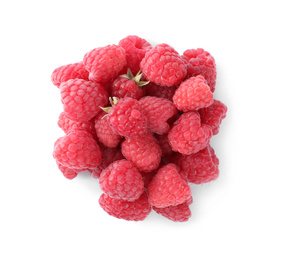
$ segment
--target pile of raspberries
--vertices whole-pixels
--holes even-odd
[[[218,134],[220,125],[227,112],[227,107],[221,102],[213,98],[216,82],[216,67],[214,58],[204,49],[188,49],[181,55],[170,45],[163,43],[153,47],[149,42],[137,36],[132,35],[122,39],[119,43],[93,49],[84,55],[83,61],[59,67],[53,71],[51,78],[53,83],[60,91],[63,110],[59,117],[58,125],[66,134],[55,142],[53,155],[60,170],[67,179],[74,179],[79,172],[87,171],[95,178],[99,178],[100,187],[103,192],[99,200],[100,207],[110,215],[120,219],[135,221],[144,220],[152,210],[173,221],[182,222],[186,221],[191,217],[190,205],[192,201],[190,183],[201,184],[215,180],[219,174],[219,161],[209,143],[212,136]]]

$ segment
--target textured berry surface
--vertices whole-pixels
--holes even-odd
[[[58,168],[59,168],[62,173],[64,177],[70,180],[74,179],[77,176],[78,172],[78,171],[67,167],[61,164],[57,163]]]
[[[94,82],[87,81],[80,79],[71,79],[70,81],[64,82],[60,85],[61,96],[61,100],[63,104],[65,115],[74,121],[79,122],[83,122],[91,120],[95,116],[101,111],[100,106],[105,106],[108,102],[108,93],[101,84]]]
[[[54,85],[58,87],[59,87],[62,82],[65,82],[69,80],[70,79],[77,79],[75,78],[81,79],[88,80],[89,73],[88,72],[85,68],[83,62],[78,62],[80,63],[75,63],[62,66],[54,70],[51,76],[51,79]]]
[[[180,110],[186,112],[192,110],[197,110],[206,107],[210,106],[213,102],[213,95],[203,76],[195,76],[197,77],[192,77],[188,79],[181,83],[179,87],[175,92],[174,96],[173,97],[173,102],[179,111]]]
[[[186,201],[176,206],[171,206],[163,208],[152,207],[154,211],[155,211],[159,214],[175,222],[183,222],[188,221],[188,220],[191,216],[191,211],[189,207],[189,203],[190,202]]]
[[[159,134],[164,134],[168,133],[170,129],[170,125],[167,122],[167,120],[177,114],[178,112],[172,102],[166,99],[162,98],[146,96],[140,99],[139,102],[143,110],[144,115],[147,117],[148,121],[148,128],[153,132]]]
[[[107,117],[109,124],[116,133],[120,135],[125,137],[129,137],[141,135],[145,135],[148,131],[147,122],[147,118],[144,114],[141,106],[138,101],[129,97],[125,97],[127,98],[120,99],[117,104],[114,105],[110,110]]]
[[[123,141],[121,145],[122,153],[124,157],[133,162],[136,167],[140,170],[146,172],[150,172],[158,168],[159,164],[161,160],[161,155],[162,153],[157,141],[151,133],[146,136],[144,136],[127,138]]]
[[[137,86],[136,82],[135,82],[132,80],[122,77],[118,77],[113,83],[111,87],[111,94],[112,96],[120,98],[129,97],[136,99],[139,99],[145,95],[145,89],[142,88]]]
[[[177,119],[168,135],[169,142],[173,150],[186,155],[192,154],[197,152],[205,148],[209,143],[210,139],[212,136],[212,130],[209,126],[205,125],[201,125],[201,120],[199,114],[196,112],[186,112]]]
[[[178,154],[171,160],[180,167],[180,172],[187,176],[188,183],[189,182],[197,184],[206,183],[214,180],[218,178],[219,173],[218,164],[219,166],[219,161],[214,152],[214,150],[209,144],[207,147],[200,151],[194,154],[185,156],[180,154]]]
[[[140,63],[141,61],[144,57],[147,51],[148,51],[152,48],[151,44],[146,41],[146,40],[134,35],[130,35],[125,38],[121,40],[120,39],[119,45],[124,48],[125,52],[126,52],[127,68],[131,69],[132,73],[135,74],[140,70]]]
[[[182,179],[177,170],[177,167],[173,164],[169,164],[159,169],[157,173],[149,185],[148,190],[148,197],[150,204],[156,207],[161,208],[171,206],[175,206],[182,203],[186,200],[190,198],[191,194],[191,190],[188,184]]]
[[[97,137],[94,124],[94,118],[88,121],[80,123],[74,121],[70,119],[66,116],[64,112],[62,112],[59,117],[58,124],[59,127],[66,133],[76,130],[83,130],[92,134],[93,138],[97,140]]]
[[[118,160],[120,160],[124,159],[124,157],[121,152],[121,149],[119,148],[109,148],[102,145],[100,145],[101,150],[102,152],[102,156],[101,163],[97,166],[95,168],[89,169],[88,170],[93,177],[96,178],[100,178],[100,176],[101,172],[105,169],[112,163]]]
[[[184,62],[181,58],[179,54],[170,46],[166,44],[159,44],[146,53],[144,58],[140,64],[141,69],[145,77],[150,81],[157,84],[170,87],[176,85],[180,84],[185,77],[187,73],[186,67]]]
[[[125,50],[121,47],[117,45],[108,45],[108,46],[96,48],[86,54],[85,55],[83,60],[86,70],[89,71],[89,79],[96,82],[105,83],[112,79],[116,77],[126,64],[126,59]]]
[[[208,107],[204,108],[199,110],[199,115],[200,113],[202,123],[203,123],[211,127],[214,135],[218,134],[221,122],[226,116],[227,110],[227,106],[225,105],[221,102],[217,100],[214,100],[214,103]]]
[[[57,162],[58,163],[63,165],[69,168],[78,168],[82,169],[89,168],[93,168],[100,164],[102,154],[100,149],[97,143],[90,134],[84,131],[74,131],[69,133],[60,139],[55,145],[53,155]]]
[[[169,156],[173,153],[173,151],[169,143],[168,139],[168,135],[166,134],[162,135],[155,135],[155,137],[157,140],[160,147],[162,151],[162,157]]]
[[[151,96],[153,96],[161,98],[165,98],[171,101],[174,95],[176,88],[177,87],[169,87],[169,88],[165,86],[158,85],[151,82],[146,86],[146,95]]]
[[[187,50],[184,52],[182,57],[187,67],[187,77],[191,77],[199,75],[202,75],[207,81],[208,85],[209,85],[212,92],[214,92],[215,88],[217,72],[216,74],[216,66],[214,58],[208,52],[201,48],[197,48],[199,49],[191,49]]]
[[[126,200],[129,201],[133,201],[139,198],[144,191],[144,184],[141,173],[134,167],[133,163],[125,159],[123,160],[116,161],[108,166],[101,174],[99,181],[102,191],[108,195],[113,198]]]
[[[107,118],[105,117],[106,113],[102,111],[102,112],[98,114],[95,118],[95,128],[97,135],[99,141],[104,145],[108,147],[113,148],[117,147],[119,143],[121,140],[121,136],[113,132],[112,128],[109,125]]]
[[[147,195],[144,193],[141,195],[139,199],[132,201],[128,201],[117,199],[112,198],[106,194],[102,194],[99,200],[100,205],[108,214],[117,218],[132,221],[141,221],[145,219],[149,214],[151,210],[151,206],[148,201]]]

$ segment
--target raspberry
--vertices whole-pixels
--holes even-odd
[[[111,197],[117,199],[121,199],[129,201],[133,201],[139,198],[144,191],[144,183],[142,179],[142,176],[138,170],[134,167],[133,163],[129,161],[124,159],[124,160],[115,161],[115,162],[109,165],[106,169],[102,171],[99,182],[101,187],[102,191]]]
[[[153,132],[159,134],[163,134],[168,133],[170,129],[170,125],[167,122],[168,119],[172,117],[178,113],[177,109],[174,106],[172,102],[166,99],[155,97],[154,97],[147,96],[140,99],[139,102],[143,110],[144,115],[147,117],[148,121],[148,128]]]
[[[168,156],[168,158],[171,154],[172,156],[173,151],[169,143],[168,139],[168,135],[166,134],[162,135],[155,135],[155,137],[157,140],[160,147],[162,151],[162,157]]]
[[[158,168],[161,160],[161,150],[158,144],[156,139],[154,138],[152,134],[149,134],[145,136],[140,136],[127,138],[122,142],[121,147],[122,153],[126,159],[132,161],[137,168],[142,171],[146,172],[150,172]]]
[[[155,207],[162,208],[170,206],[175,206],[182,203],[186,200],[190,198],[191,194],[191,190],[188,184],[182,179],[177,170],[177,167],[173,164],[169,164],[159,169],[157,173],[149,185],[148,190],[148,199],[150,204]]]
[[[163,216],[175,222],[183,222],[188,221],[188,220],[191,216],[191,212],[189,207],[189,203],[190,202],[186,201],[176,206],[170,206],[162,208],[152,207],[154,211]]]
[[[205,125],[201,125],[200,115],[196,112],[186,112],[179,117],[175,122],[171,130],[168,135],[169,142],[173,150],[186,155],[192,154],[197,152],[205,148],[209,143],[210,139],[212,136],[212,130],[209,126]]]
[[[151,206],[148,202],[148,198],[144,192],[140,197],[139,199],[132,201],[128,201],[117,199],[112,198],[106,194],[102,194],[99,200],[100,205],[108,214],[117,218],[132,221],[140,221],[145,219],[149,214],[151,210]]]
[[[141,61],[144,57],[147,51],[148,51],[152,48],[151,44],[146,41],[146,40],[134,35],[130,35],[125,38],[121,40],[120,39],[119,45],[124,48],[124,49],[126,53],[127,67],[131,70],[133,74],[136,74],[140,69],[140,63]]]
[[[110,109],[107,117],[109,124],[116,133],[120,135],[125,137],[129,137],[141,135],[145,135],[148,131],[147,124],[147,119],[143,112],[142,108],[138,101],[134,99],[129,97],[124,97],[126,98],[121,99]]]
[[[62,82],[65,82],[69,80],[70,79],[77,79],[75,78],[81,79],[88,80],[89,73],[88,72],[84,67],[83,61],[78,63],[75,63],[62,66],[54,70],[51,76],[51,79],[54,85],[58,87],[59,87]]]
[[[67,133],[74,130],[83,130],[92,134],[93,138],[97,140],[97,137],[94,125],[94,118],[88,121],[80,123],[74,121],[70,119],[66,116],[64,112],[62,112],[59,117],[58,124],[59,127],[66,133]]]
[[[91,135],[84,131],[78,130],[69,133],[63,137],[58,140],[55,144],[53,155],[57,162],[57,163],[61,164],[66,167],[71,168],[80,168],[78,169],[92,168],[96,167],[101,161],[102,154],[100,149],[98,145]]]
[[[214,103],[208,107],[201,109],[198,111],[201,117],[201,122],[211,127],[214,135],[218,134],[221,122],[226,117],[227,109],[226,105],[225,105],[221,102],[217,100],[214,100]]]
[[[80,79],[72,79],[68,81],[61,83],[60,88],[61,94],[61,98],[64,108],[65,115],[74,121],[79,122],[83,122],[91,120],[95,116],[101,111],[100,106],[105,106],[108,101],[108,95],[106,91],[102,85],[98,83],[94,82],[87,81]]]
[[[186,112],[190,110],[198,110],[198,109],[210,106],[213,102],[213,95],[208,85],[205,83],[206,81],[203,76],[195,76],[197,77],[192,77],[188,79],[181,83],[179,87],[175,92],[174,96],[173,97],[173,102],[178,109],[182,111]]]
[[[111,148],[117,147],[121,139],[121,136],[114,133],[110,126],[109,126],[107,118],[105,117],[106,113],[102,111],[102,112],[98,114],[95,118],[95,127],[98,139],[104,145]]]
[[[187,176],[187,180],[192,183],[199,184],[206,183],[211,181],[217,179],[219,173],[218,164],[219,166],[219,161],[214,152],[214,150],[209,144],[207,147],[200,151],[194,154],[185,156],[178,154],[171,160],[175,163],[180,167],[180,171]]]
[[[102,159],[100,164],[94,168],[92,169],[88,169],[88,170],[93,177],[96,178],[100,178],[100,176],[101,172],[105,169],[112,163],[118,160],[120,160],[124,159],[124,157],[121,152],[120,148],[109,148],[101,145],[100,147],[102,151]]]
[[[57,161],[57,165],[60,170],[63,174],[65,178],[70,179],[70,180],[75,178],[78,174],[78,173],[88,170],[85,168],[86,169],[69,168],[61,164],[60,165]]]
[[[111,87],[111,95],[118,98],[130,97],[135,99],[139,99],[145,95],[145,89],[142,87],[149,83],[150,82],[141,81],[142,74],[139,73],[134,77],[131,72],[129,68],[127,74],[123,75],[120,75],[113,83]]]
[[[182,57],[187,67],[187,77],[193,77],[199,75],[201,75],[206,79],[209,86],[213,93],[215,89],[216,79],[217,72],[216,74],[216,66],[214,58],[206,51],[203,49],[199,48],[197,49],[193,49],[187,50],[184,52]]]
[[[101,83],[105,83],[115,78],[122,69],[126,65],[126,61],[125,50],[121,47],[117,45],[109,45],[107,46],[93,49],[85,55],[83,60],[86,70],[89,71],[89,79]]]
[[[185,64],[178,53],[170,46],[164,43],[157,45],[146,53],[144,58],[140,64],[141,69],[147,79],[154,83],[161,85],[170,87],[176,85],[180,84],[181,81],[184,80],[187,72]]]
[[[161,98],[165,98],[171,101],[172,101],[172,99],[176,89],[176,87],[169,87],[169,88],[165,86],[157,85],[151,82],[146,86],[146,94],[149,96],[153,96]]]

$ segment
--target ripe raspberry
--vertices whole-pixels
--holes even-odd
[[[168,135],[169,142],[173,150],[186,155],[192,154],[197,152],[205,148],[209,143],[210,139],[212,136],[212,130],[209,126],[205,125],[201,125],[200,115],[196,112],[186,112],[179,117],[175,122],[170,131]]]
[[[94,118],[88,121],[80,123],[74,121],[70,119],[66,116],[64,112],[62,112],[59,117],[58,124],[59,127],[66,133],[67,133],[74,130],[83,130],[91,134],[96,141],[97,139],[97,137],[94,125]]]
[[[81,79],[88,80],[89,73],[88,72],[84,67],[84,66],[83,62],[77,62],[79,63],[75,63],[62,66],[54,70],[51,76],[51,79],[54,85],[58,87],[59,87],[62,82],[65,82],[69,80],[70,79],[77,79],[75,78]]]
[[[93,177],[96,178],[100,178],[100,176],[101,172],[105,169],[112,163],[118,160],[120,160],[124,159],[124,157],[121,152],[120,148],[109,148],[102,145],[100,147],[102,151],[102,159],[100,164],[94,168],[92,169],[88,169],[88,170]]]
[[[155,211],[159,214],[175,222],[183,222],[188,221],[188,220],[191,216],[191,212],[189,207],[189,203],[190,202],[186,201],[176,206],[170,206],[162,208],[152,207],[154,211]]]
[[[126,159],[130,160],[140,171],[150,172],[158,168],[161,160],[161,150],[158,144],[156,139],[154,138],[152,134],[149,134],[145,136],[140,136],[127,138],[123,141],[121,145],[121,149],[122,153]]]
[[[172,101],[172,99],[176,89],[176,87],[169,87],[169,88],[165,86],[157,85],[151,82],[146,86],[146,94],[149,96],[153,96],[161,98],[165,98],[171,101]]]
[[[133,74],[136,74],[140,69],[140,63],[141,61],[144,57],[147,51],[148,51],[152,48],[151,44],[146,41],[146,40],[134,35],[130,35],[125,38],[121,40],[120,39],[119,45],[124,48],[124,49],[126,53],[127,67],[131,70]]]
[[[124,97],[126,98],[121,99],[110,109],[107,117],[109,124],[116,133],[120,135],[125,137],[129,137],[141,135],[145,135],[148,131],[147,124],[147,119],[143,112],[141,105],[139,104],[137,100],[129,97]]]
[[[199,48],[197,49],[193,49],[187,50],[184,52],[182,57],[187,67],[187,77],[193,77],[199,75],[201,75],[206,79],[209,86],[213,93],[215,89],[216,79],[217,72],[216,74],[216,66],[214,58],[206,51],[203,49]]]
[[[135,99],[139,99],[145,95],[145,91],[144,86],[150,82],[146,81],[140,81],[142,76],[142,74],[140,73],[136,73],[138,74],[134,77],[131,72],[129,68],[127,74],[123,75],[120,75],[113,83],[111,87],[111,95],[118,98],[130,97]]]
[[[197,77],[192,77],[188,79],[181,83],[179,87],[175,92],[175,93],[173,97],[173,102],[178,109],[182,111],[186,112],[190,110],[198,110],[198,109],[210,106],[213,102],[213,95],[203,76],[195,76]]]
[[[155,135],[155,137],[157,140],[160,147],[162,151],[162,157],[168,156],[168,157],[173,154],[173,151],[169,143],[168,139],[168,135],[166,134],[162,135]]]
[[[142,176],[138,170],[134,167],[133,163],[129,161],[124,159],[124,160],[115,161],[115,162],[109,165],[106,169],[102,171],[99,181],[102,191],[111,197],[117,199],[121,199],[129,201],[133,201],[139,198],[144,191],[144,183],[142,179]]]
[[[151,207],[148,201],[147,195],[144,192],[140,197],[139,199],[132,201],[128,201],[117,199],[112,198],[106,194],[102,194],[99,200],[100,205],[108,214],[117,218],[132,221],[140,221],[145,219],[149,214],[151,210]]]
[[[206,183],[214,180],[218,178],[219,173],[218,164],[219,166],[219,161],[214,152],[214,150],[209,144],[207,147],[200,151],[194,154],[190,155],[184,155],[178,154],[171,160],[175,163],[180,167],[180,171],[187,176],[187,180],[192,183],[199,184]]]
[[[108,95],[106,91],[102,85],[98,83],[94,82],[87,81],[80,79],[72,79],[64,83],[60,84],[61,98],[64,108],[65,115],[74,121],[79,122],[83,122],[91,120],[95,116],[101,111],[100,106],[105,106],[108,101]]]
[[[69,133],[63,137],[57,142],[55,144],[53,155],[58,163],[69,168],[78,168],[82,169],[89,168],[93,168],[100,164],[102,154],[100,149],[97,143],[90,134],[84,131],[78,130]]]
[[[198,111],[201,117],[201,122],[211,127],[213,131],[213,135],[214,135],[218,134],[221,122],[226,117],[227,109],[226,105],[225,105],[221,102],[217,100],[214,100],[214,103],[208,107],[201,109]]]
[[[106,113],[102,111],[102,112],[98,114],[95,118],[95,127],[98,139],[104,145],[111,148],[117,147],[119,143],[121,140],[121,136],[114,133],[110,126],[109,126],[107,118],[105,117]]]
[[[81,169],[73,168],[69,168],[61,164],[60,165],[57,161],[57,165],[60,170],[63,174],[65,178],[70,179],[70,180],[75,178],[78,174],[78,173],[88,170],[86,169]]]
[[[144,115],[147,117],[148,121],[148,128],[153,132],[161,135],[162,134],[168,133],[170,129],[170,125],[167,122],[168,119],[172,117],[178,113],[177,109],[174,106],[172,102],[166,99],[155,97],[147,96],[140,99],[139,102],[143,110]]]
[[[166,44],[159,44],[146,53],[144,58],[140,64],[141,69],[147,79],[154,83],[161,85],[170,87],[176,85],[180,84],[182,80],[184,80],[187,73],[186,67],[184,62],[181,58],[179,54],[170,46]]]
[[[86,70],[89,71],[89,79],[101,83],[105,83],[115,78],[122,69],[126,65],[126,61],[125,50],[121,47],[117,45],[109,45],[107,46],[93,49],[85,55],[83,60]]]
[[[161,208],[171,206],[175,206],[182,203],[186,200],[190,198],[191,194],[191,190],[188,184],[182,179],[177,170],[177,167],[173,164],[169,164],[164,166],[158,170],[157,174],[155,175],[148,188],[148,199],[150,204],[156,207]]]

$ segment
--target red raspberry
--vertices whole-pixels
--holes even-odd
[[[198,111],[201,117],[201,122],[211,127],[213,131],[213,135],[214,135],[218,134],[221,122],[226,117],[227,109],[226,105],[225,105],[221,102],[217,100],[214,100],[214,103],[208,107],[201,109]]]
[[[94,118],[88,121],[80,123],[74,121],[70,119],[66,116],[64,112],[62,112],[59,117],[58,124],[59,127],[66,133],[67,133],[74,130],[83,130],[92,134],[93,138],[97,140],[97,137],[94,125]]]
[[[112,163],[118,160],[120,160],[124,159],[124,157],[121,152],[120,148],[111,148],[105,147],[101,145],[102,155],[102,159],[100,164],[96,167],[92,169],[88,169],[88,170],[93,177],[96,178],[100,178],[100,176],[101,172],[105,169]]]
[[[199,75],[201,75],[206,79],[209,86],[213,93],[215,89],[216,79],[217,72],[216,74],[216,66],[214,58],[206,51],[203,49],[199,48],[197,49],[193,49],[187,50],[184,52],[182,57],[187,67],[187,77],[191,77]]]
[[[140,221],[145,219],[149,214],[151,210],[151,206],[148,202],[148,198],[144,192],[140,197],[139,199],[132,201],[128,201],[117,199],[112,198],[106,194],[102,194],[99,200],[100,205],[108,214],[117,218],[132,221]]]
[[[219,166],[219,161],[214,152],[214,150],[209,144],[207,147],[200,151],[194,154],[185,156],[178,154],[171,160],[175,163],[180,167],[180,171],[187,176],[187,180],[192,183],[199,184],[206,183],[214,180],[218,178],[219,173],[218,164]]]
[[[169,164],[159,169],[157,173],[149,185],[148,190],[148,199],[150,204],[158,208],[162,208],[170,206],[175,206],[182,203],[186,200],[190,198],[191,194],[191,190],[188,184],[182,179],[177,170],[177,166],[173,164]]]
[[[70,81],[64,82],[60,85],[61,97],[62,102],[64,106],[65,115],[74,121],[79,122],[83,122],[91,120],[95,116],[101,111],[100,106],[105,106],[108,101],[108,95],[106,91],[102,85],[98,83],[94,82],[87,81],[80,79],[71,79]]]
[[[85,167],[85,169],[69,168],[61,164],[60,165],[57,161],[57,165],[60,170],[63,174],[65,178],[70,179],[70,180],[75,178],[78,174],[79,173],[87,170]]]
[[[55,144],[53,155],[57,162],[58,163],[63,165],[69,168],[78,168],[82,169],[89,168],[93,168],[100,164],[102,155],[101,151],[97,143],[90,134],[84,131],[78,130],[69,133],[63,137],[58,140]]]
[[[130,97],[135,99],[139,99],[145,95],[145,88],[142,87],[149,83],[148,81],[141,81],[142,74],[140,73],[136,73],[138,74],[134,77],[129,69],[128,70],[127,74],[123,75],[120,75],[113,83],[111,87],[111,95],[118,98]]]
[[[212,130],[209,126],[205,125],[201,125],[201,120],[199,114],[196,112],[186,112],[177,119],[168,135],[169,142],[173,150],[186,155],[192,154],[197,152],[205,148],[209,143],[210,139],[212,136]]]
[[[124,160],[115,161],[115,162],[109,165],[106,169],[102,171],[99,181],[102,191],[111,197],[117,199],[121,199],[129,201],[133,201],[139,198],[144,191],[144,183],[142,179],[142,176],[138,170],[134,167],[133,163],[129,161],[124,159]]]
[[[146,86],[146,94],[149,96],[153,96],[161,98],[165,98],[171,101],[172,101],[172,99],[176,89],[176,87],[169,87],[169,88],[165,86],[157,85],[151,82]]]
[[[141,69],[147,79],[157,84],[170,87],[176,85],[180,84],[180,83],[185,77],[187,72],[185,64],[178,53],[170,46],[163,43],[164,44],[159,44],[146,53],[144,58],[140,64]]]
[[[147,96],[140,99],[139,102],[143,110],[144,115],[147,117],[148,121],[148,128],[153,132],[159,134],[163,134],[168,133],[170,129],[170,125],[167,122],[168,119],[172,117],[178,113],[177,109],[174,106],[172,102],[166,99],[155,97]]]
[[[95,118],[95,127],[98,139],[104,145],[111,148],[117,147],[119,143],[121,140],[121,136],[114,133],[111,127],[109,126],[107,118],[105,117],[106,113],[102,111],[102,112],[98,114]]]
[[[107,46],[93,49],[85,55],[83,60],[86,70],[89,71],[89,79],[96,82],[105,83],[115,78],[122,69],[126,65],[126,61],[125,50],[121,47],[117,45],[109,45]]]
[[[134,35],[130,35],[132,36],[128,36],[120,41],[119,45],[124,48],[126,53],[127,67],[131,70],[133,74],[136,74],[140,69],[140,63],[141,61],[144,57],[147,51],[148,51],[152,48],[151,44],[146,41],[146,40]]]
[[[69,80],[70,79],[74,79],[78,78],[81,79],[88,80],[89,73],[88,72],[84,67],[83,61],[78,63],[70,64],[62,66],[54,70],[51,76],[51,79],[54,85],[58,87],[59,87],[62,82],[65,82]]]
[[[183,222],[188,221],[188,220],[191,216],[191,212],[189,207],[189,203],[190,202],[186,201],[176,206],[170,206],[162,208],[152,207],[154,211],[155,211],[159,214],[175,222]]]
[[[158,144],[156,139],[154,138],[152,134],[149,134],[145,136],[140,136],[127,138],[122,142],[121,147],[121,151],[125,158],[133,162],[136,167],[140,170],[146,172],[150,172],[158,168],[161,160],[161,150]]]
[[[168,156],[168,157],[173,154],[173,151],[169,143],[168,139],[168,135],[166,134],[162,135],[155,135],[155,137],[157,140],[160,147],[162,151],[162,157]]]
[[[175,93],[173,97],[173,102],[178,109],[182,111],[186,112],[190,110],[198,110],[198,109],[210,106],[213,102],[213,95],[203,76],[195,76],[197,77],[192,77],[188,79],[181,83],[179,87],[175,92]]]
[[[120,135],[125,137],[129,137],[141,135],[145,135],[148,131],[147,124],[147,119],[143,112],[141,105],[139,104],[137,100],[129,97],[124,97],[126,98],[121,99],[110,109],[107,117],[109,124],[116,133]]]

